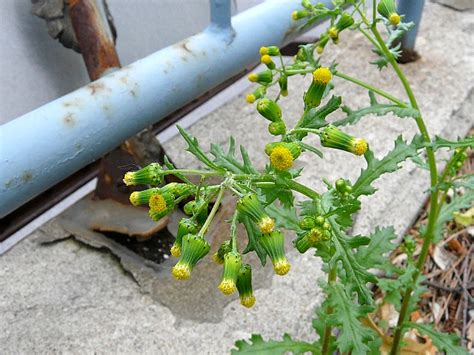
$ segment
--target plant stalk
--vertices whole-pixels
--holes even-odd
[[[322,348],[321,354],[324,355],[329,354],[329,348],[332,330],[332,329],[331,325],[326,325],[324,332]],[[331,284],[335,282],[336,281],[337,273],[336,268],[335,266],[330,269],[328,276],[328,283]],[[326,313],[328,314],[332,314],[333,312],[333,308],[329,306],[327,309]]]
[[[438,190],[432,189],[438,184],[438,173],[433,149],[427,145],[426,150],[430,171],[431,189],[432,187],[428,220],[428,224],[424,238],[422,248],[416,264],[417,269],[413,276],[412,285],[407,288],[403,296],[403,300],[392,345],[391,355],[398,354],[404,330],[403,325],[407,316],[411,296],[415,285],[425,263],[433,236],[437,217],[439,194]],[[398,76],[408,96],[411,106],[419,111],[419,107],[414,94],[406,77],[387,47],[376,27],[376,22],[370,27],[384,54]],[[429,143],[431,139],[420,112],[420,114],[415,119],[419,130],[422,135],[425,142]]]

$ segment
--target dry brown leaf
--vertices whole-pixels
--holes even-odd
[[[448,269],[453,263],[457,258],[456,256],[445,249],[441,247],[435,246],[432,255],[433,260],[440,269],[444,271]]]

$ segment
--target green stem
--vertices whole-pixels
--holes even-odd
[[[365,88],[378,94],[383,97],[384,97],[402,107],[407,107],[407,104],[388,93],[382,90],[377,88],[370,84],[364,82],[358,79],[342,73],[338,71],[334,75],[341,78],[351,82]]]
[[[211,211],[204,224],[200,230],[198,234],[201,238],[202,237],[206,234],[207,230],[215,215],[216,214],[220,204],[222,200],[225,189],[224,185],[221,185],[218,195],[217,194],[216,200]]]
[[[234,252],[238,252],[237,241],[237,228],[238,214],[239,214],[238,210],[235,210],[231,223],[230,231],[232,246],[232,251]]]
[[[225,174],[225,172],[219,171],[208,171],[204,170],[188,169],[171,169],[169,170],[165,170],[164,169],[163,174],[167,175],[168,174],[174,174],[195,175],[199,175],[204,177],[211,176],[221,176]]]
[[[391,351],[391,355],[398,354],[401,341],[403,337],[404,330],[403,325],[407,316],[411,296],[415,285],[425,263],[429,248],[433,238],[437,216],[439,196],[439,191],[433,188],[438,184],[438,174],[434,152],[432,148],[427,145],[426,150],[430,172],[431,187],[432,189],[430,201],[430,205],[428,219],[428,224],[424,238],[421,251],[416,263],[416,271],[413,276],[412,282],[412,286],[407,288],[403,296],[403,300],[394,337]],[[406,77],[393,56],[390,52],[377,29],[375,22],[371,29],[384,54],[398,76],[408,96],[411,106],[419,111],[419,107],[411,87]],[[425,142],[429,143],[431,139],[421,114],[419,114],[415,119],[419,130],[422,135]]]
[[[322,354],[323,355],[329,354],[329,348],[332,330],[332,328],[330,325],[326,325],[324,332],[321,355]],[[332,267],[329,272],[328,277],[328,283],[331,284],[335,282],[337,276],[336,267]],[[327,310],[326,311],[327,314],[332,314],[334,310],[333,309],[332,307],[328,306]]]

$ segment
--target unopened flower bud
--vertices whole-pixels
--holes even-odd
[[[335,26],[331,27],[328,31],[328,34],[331,39],[337,44],[339,39],[339,35],[344,29],[348,28],[354,24],[354,20],[350,14],[348,13],[343,13],[339,19]]]
[[[272,56],[276,56],[280,54],[280,51],[278,47],[276,46],[269,46],[267,47],[261,47],[259,52],[261,56],[268,55]]]
[[[320,105],[321,101],[327,85],[332,79],[332,74],[329,68],[324,67],[320,67],[313,72],[313,80],[304,97],[305,107],[308,108],[316,107]]]
[[[281,121],[282,113],[280,106],[274,101],[268,98],[263,98],[258,101],[257,106],[257,111],[264,117],[269,120],[273,122]]]
[[[321,226],[325,223],[326,219],[322,216],[317,216],[315,220],[316,224],[316,225]]]
[[[152,188],[140,191],[135,191],[130,194],[130,201],[133,206],[137,206],[141,205],[148,204],[151,196],[159,192],[159,188]]]
[[[300,228],[305,229],[303,230],[308,230],[312,229],[315,225],[315,219],[312,217],[307,216],[303,218],[299,223]]]
[[[311,4],[310,0],[302,0],[301,4],[302,4],[303,7],[309,10],[312,9],[313,5]]]
[[[249,103],[254,103],[257,99],[261,98],[265,95],[266,91],[267,90],[263,87],[259,87],[252,93],[246,96],[246,101]]]
[[[323,34],[318,42],[316,49],[317,52],[320,56],[323,52],[325,47],[329,41],[329,37],[330,38],[328,34],[325,34],[324,36]]]
[[[230,240],[226,240],[226,241],[222,243],[218,250],[213,256],[213,261],[218,264],[223,264],[225,255],[231,251],[232,249],[231,242]]]
[[[268,129],[269,133],[275,136],[282,135],[284,135],[286,132],[286,126],[284,122],[282,121],[278,121],[280,122],[273,122],[269,124]]]
[[[252,276],[251,265],[247,264],[242,264],[241,268],[240,268],[236,284],[240,299],[242,305],[248,308],[250,308],[254,305],[256,300],[253,294],[252,281]]]
[[[330,232],[328,237],[328,231],[320,227],[314,227],[309,231],[298,238],[295,242],[295,246],[297,250],[301,253],[305,253],[309,249],[316,246],[316,244],[329,239],[330,237]]]
[[[356,138],[345,133],[338,129],[337,127],[329,125],[324,130],[320,135],[321,143],[324,147],[327,147],[344,150],[352,153],[356,155],[364,155],[368,148],[368,144],[365,140],[360,138]]]
[[[280,88],[280,92],[282,96],[286,97],[288,94],[288,81],[287,76],[284,75],[279,78],[278,83]]]
[[[303,10],[300,11],[293,11],[292,14],[292,18],[295,22],[296,21],[303,18],[308,16],[310,12]]]
[[[123,181],[127,186],[144,185],[149,185],[156,186],[162,183],[163,179],[163,170],[160,165],[156,163],[153,163],[137,171],[131,172],[127,172],[124,177]]]
[[[176,238],[174,243],[171,249],[171,255],[178,258],[181,254],[182,248],[182,241],[183,237],[189,234],[196,234],[199,229],[199,225],[195,220],[188,218],[182,218],[178,225],[178,229]]]
[[[273,79],[273,75],[271,70],[265,70],[258,73],[252,73],[248,75],[248,79],[252,82],[256,82],[262,84],[267,84],[271,83]]]
[[[199,261],[205,256],[206,256],[210,249],[210,245],[206,240],[201,237],[191,234],[189,234],[183,237],[182,244],[182,255],[180,259],[176,265],[172,269],[172,274],[176,279],[180,280],[184,280],[189,279],[192,270]]]
[[[397,12],[396,6],[395,4],[395,0],[382,0],[378,3],[377,7],[377,10],[380,15],[386,19],[393,25],[395,26],[399,24],[401,19],[400,15]]]
[[[236,289],[236,284],[240,269],[242,264],[241,261],[241,256],[239,253],[231,251],[224,255],[224,267],[222,279],[221,283],[218,287],[224,295],[229,295],[235,292],[237,288]]]
[[[290,269],[290,265],[285,255],[284,244],[284,236],[282,232],[278,230],[273,231],[273,232],[265,234],[258,238],[258,241],[262,246],[272,261],[275,273],[279,275],[283,275],[287,274]]]
[[[274,230],[275,221],[267,215],[260,201],[255,193],[250,193],[240,198],[237,204],[237,210],[244,215],[248,216],[251,219],[257,224],[259,228],[262,233],[269,233]]]
[[[261,63],[266,65],[269,69],[273,69],[275,68],[275,64],[272,59],[270,55],[266,54],[261,57]]]

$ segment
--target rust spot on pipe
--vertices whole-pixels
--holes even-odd
[[[94,95],[101,91],[105,90],[105,87],[103,83],[98,83],[92,83],[86,86],[91,90],[91,95]]]
[[[63,106],[67,108],[74,107],[80,107],[82,104],[80,100],[79,99],[75,99],[71,101],[67,101],[63,103]]]
[[[91,80],[96,80],[108,69],[115,67],[120,67],[120,62],[116,52],[112,34],[103,16],[101,16],[96,0],[69,0],[70,16],[73,27]]]
[[[21,174],[21,179],[23,183],[28,183],[32,181],[33,179],[33,175],[31,171],[24,171],[22,175]]]
[[[75,126],[76,122],[73,114],[72,113],[68,113],[65,117],[64,115],[63,121],[66,126],[71,127]]]

